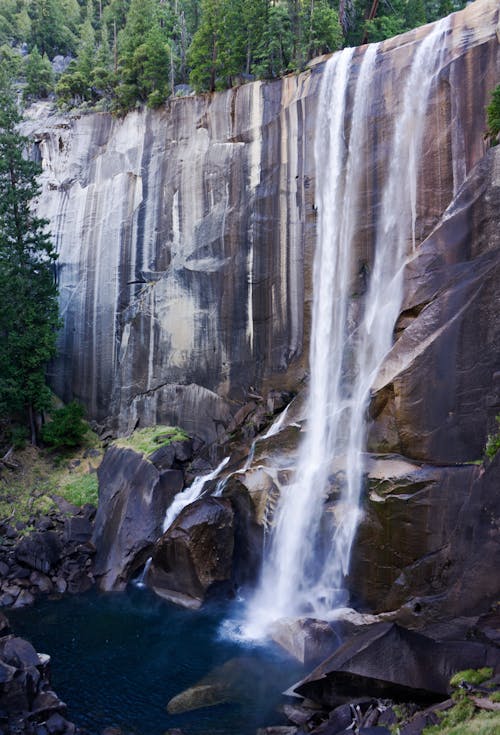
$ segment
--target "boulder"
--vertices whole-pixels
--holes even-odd
[[[393,623],[379,623],[347,641],[330,657],[323,662],[308,676],[293,688],[295,692],[324,706],[334,707],[357,696],[387,698],[397,701],[429,702],[447,699],[450,676],[461,669],[500,665],[500,650],[491,646],[469,642],[439,642]]]
[[[82,516],[74,515],[66,519],[64,530],[64,539],[66,543],[85,543],[91,539],[93,531],[93,526],[91,521],[89,518]]]
[[[319,661],[332,653],[335,648],[339,646],[339,641],[331,626],[325,621],[309,618],[294,619],[290,618],[281,618],[273,623],[269,629],[269,635],[281,647],[303,664],[310,665]]]
[[[233,572],[234,531],[234,512],[230,501],[224,498],[204,497],[186,507],[154,547],[148,581],[158,595],[187,607],[198,608],[209,595],[221,590],[230,589]]]
[[[251,657],[242,656],[232,659],[217,667],[191,687],[178,694],[169,701],[167,707],[168,714],[176,714],[222,703],[232,701],[246,701],[251,699],[262,678],[262,661]]]
[[[35,667],[39,666],[40,662],[38,654],[32,645],[27,641],[21,638],[14,636],[9,636],[0,640],[0,656],[4,662],[19,669],[26,669],[30,667]]]
[[[29,642],[14,635],[0,639],[0,732],[5,733],[32,735],[71,735],[82,732],[65,719],[66,706],[51,689],[49,665],[50,657],[43,654],[38,654]]]
[[[108,450],[98,471],[99,485],[99,505],[94,527],[93,542],[97,548],[94,571],[102,590],[116,590],[123,589],[136,571],[144,564],[154,544],[161,534],[164,515],[175,494],[182,489],[183,481],[182,471],[174,470],[160,471],[140,454],[132,450],[112,446]]]
[[[61,542],[58,536],[52,531],[33,533],[23,539],[16,545],[15,556],[18,562],[31,568],[46,574],[50,572],[59,560],[62,548]]]

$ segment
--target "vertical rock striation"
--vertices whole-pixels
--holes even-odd
[[[214,95],[173,99],[160,111],[137,111],[120,120],[100,113],[73,116],[45,115],[43,107],[35,109],[25,129],[35,138],[43,166],[40,212],[48,217],[60,256],[58,269],[64,325],[60,342],[60,356],[53,367],[52,386],[65,400],[75,396],[85,404],[91,416],[101,421],[113,416],[114,428],[123,433],[140,423],[171,422],[208,441],[215,440],[248,390],[295,386],[304,373],[309,315],[310,265],[315,232],[313,147],[321,61],[303,74],[268,83],[257,82]],[[448,62],[428,114],[418,205],[417,241],[427,235],[484,151],[484,106],[498,78],[498,7],[495,0],[480,0],[453,16],[446,51]],[[414,43],[430,31],[425,26],[381,45],[379,89],[367,118],[377,153],[367,162],[362,197],[365,223],[355,244],[360,268],[371,262],[370,231],[376,224],[381,179],[387,160],[387,134]],[[364,52],[362,48],[353,53],[353,78]]]

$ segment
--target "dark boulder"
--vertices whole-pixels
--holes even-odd
[[[88,517],[76,515],[65,519],[64,538],[66,542],[77,543],[85,543],[91,539],[93,531],[93,526],[91,521]]]
[[[234,513],[234,537],[233,570],[232,576],[236,586],[240,587],[255,583],[262,559],[263,535],[262,526],[256,522],[254,505],[246,487],[237,481],[233,481],[230,486],[222,493],[222,497],[229,499]]]
[[[104,590],[123,589],[136,571],[144,564],[154,544],[162,532],[162,525],[165,513],[175,494],[182,489],[183,481],[182,472],[175,470],[159,471],[152,463],[133,450],[111,447],[106,453],[98,472],[99,482],[99,506],[95,522],[93,541],[97,549],[94,569],[100,587]]]
[[[160,447],[149,455],[148,454],[148,459],[157,469],[161,470],[172,469],[176,456],[175,447],[171,444]]]
[[[66,706],[51,689],[49,665],[50,657],[43,654],[38,654],[28,641],[14,636],[9,636],[0,640],[0,733],[16,735],[72,735],[82,732],[66,719]]]
[[[52,531],[33,533],[19,542],[16,547],[15,556],[18,562],[31,568],[46,574],[56,565],[59,559],[62,547],[60,538]]]
[[[185,508],[167,531],[159,540],[154,548],[148,580],[155,592],[163,597],[188,607],[198,608],[210,593],[230,589],[233,569],[234,535],[234,512],[229,500],[220,498],[206,497],[195,502]]]
[[[396,701],[440,701],[447,697],[450,678],[454,672],[466,668],[477,668],[500,665],[500,650],[493,647],[471,642],[439,642],[393,623],[379,623],[344,643],[340,648],[294,688],[295,692],[322,705],[333,707],[359,696],[390,698]]]
[[[38,654],[32,645],[27,641],[21,638],[14,636],[7,636],[0,641],[0,657],[6,663],[19,669],[25,669],[31,667],[37,667],[40,662]]]

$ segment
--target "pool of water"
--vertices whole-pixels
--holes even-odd
[[[9,617],[16,633],[30,640],[38,651],[51,654],[52,687],[68,706],[68,718],[94,735],[98,735],[107,726],[120,726],[125,732],[140,735],[161,735],[170,728],[180,728],[188,735],[254,735],[256,727],[286,722],[276,709],[282,700],[281,692],[300,677],[302,671],[296,663],[272,647],[245,645],[221,636],[220,629],[223,620],[235,611],[215,606],[196,612],[181,609],[162,601],[146,590],[131,589],[124,593],[106,594],[91,593],[59,600],[44,600],[34,607],[10,612]],[[215,668],[224,665],[239,678],[238,691],[232,695],[233,701],[171,716],[165,707],[172,697],[195,683]]]

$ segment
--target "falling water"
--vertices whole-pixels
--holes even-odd
[[[189,488],[176,494],[173,501],[166,512],[163,524],[163,533],[167,531],[183,509],[201,497],[206,484],[210,481],[216,479],[222,470],[229,461],[230,457],[225,457],[213,471],[205,475],[201,475],[196,477]]]
[[[440,49],[444,49],[443,37],[448,28],[446,19],[437,23],[415,49],[402,96],[395,112],[390,153],[373,245],[374,260],[364,302],[364,311],[353,328],[350,307],[356,276],[355,243],[360,223],[366,160],[373,160],[367,123],[372,90],[376,88],[379,45],[367,46],[356,80],[350,122],[347,118],[347,100],[354,50],[349,48],[333,56],[325,67],[321,88],[316,147],[318,230],[314,268],[314,294],[310,354],[310,380],[307,412],[308,426],[300,451],[294,482],[282,491],[273,532],[265,561],[260,586],[248,607],[246,634],[254,638],[264,634],[269,623],[281,617],[307,613],[327,618],[335,607],[345,604],[348,598],[343,586],[359,514],[365,434],[365,413],[372,383],[392,343],[394,325],[401,307],[404,263],[415,237],[417,174],[429,91],[440,67]],[[333,460],[344,467],[345,479],[335,513],[335,531],[328,553],[322,553],[319,533]]]

